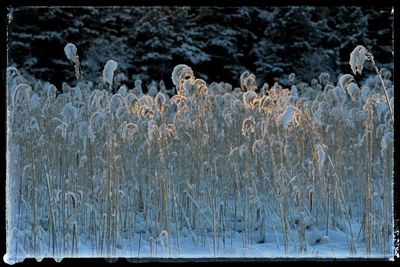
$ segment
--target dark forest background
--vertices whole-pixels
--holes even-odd
[[[348,62],[350,53],[357,44],[364,45],[374,56],[380,66],[393,70],[393,15],[390,7],[301,7],[148,7],[106,8],[84,7],[78,8],[44,7],[40,8],[24,7],[10,9],[8,31],[8,66],[14,66],[24,73],[52,83],[59,88],[64,81],[73,83],[75,79],[72,63],[65,57],[64,46],[71,41],[77,46],[85,79],[95,80],[101,77],[104,64],[111,58],[119,63],[116,74],[129,88],[133,87],[134,81],[139,77],[147,85],[153,80],[157,81],[163,79],[168,87],[172,87],[171,73],[175,65],[184,63],[192,67],[196,76],[211,82],[228,82],[235,86],[239,83],[240,74],[246,69],[255,74],[259,83],[277,81],[284,83],[289,73],[295,73],[297,78],[307,82],[316,77],[323,71],[331,74],[350,73]]]

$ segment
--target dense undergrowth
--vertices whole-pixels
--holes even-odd
[[[195,77],[191,68],[185,65],[177,65],[171,74],[175,89],[168,91],[163,84],[153,84],[147,94],[143,94],[140,80],[132,90],[122,84],[115,95],[108,90],[114,83],[114,72],[119,63],[110,60],[103,71],[104,85],[98,88],[82,77],[75,45],[65,48],[66,56],[74,63],[77,80],[73,86],[64,83],[60,94],[54,85],[41,81],[29,85],[14,67],[7,68],[8,155],[7,170],[7,256],[10,261],[19,261],[27,257],[74,257],[82,255],[110,257],[117,255],[136,258],[144,250],[154,256],[164,248],[167,256],[181,256],[182,242],[186,238],[196,247],[208,247],[210,257],[219,255],[239,236],[243,247],[250,247],[256,244],[275,243],[282,256],[290,254],[305,255],[319,243],[330,242],[332,232],[342,232],[346,239],[348,255],[360,257],[387,257],[392,255],[393,118],[386,100],[385,89],[393,110],[393,86],[389,70],[381,69],[379,75],[371,76],[359,85],[349,73],[337,79],[324,72],[309,84],[299,81],[294,74],[289,75],[290,88],[284,88],[278,83],[258,87],[253,73],[245,72],[240,76],[240,87],[234,88],[228,83],[210,83]],[[366,58],[352,54],[352,69],[360,74]]]

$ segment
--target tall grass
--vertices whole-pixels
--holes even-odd
[[[162,92],[142,94],[140,80],[134,89],[116,88],[119,93],[112,94],[112,78],[118,64],[112,60],[107,63],[104,73],[104,84],[95,85],[82,79],[76,49],[70,46],[66,53],[75,65],[78,81],[74,87],[64,84],[61,93],[57,95],[55,86],[41,81],[28,85],[14,68],[7,68],[8,153],[7,172],[7,256],[10,261],[18,261],[27,257],[74,257],[84,255],[99,257],[139,257],[146,251],[152,256],[182,256],[182,240],[189,238],[195,246],[207,247],[211,256],[224,255],[225,250],[239,236],[245,249],[272,241],[283,255],[314,253],[318,244],[329,241],[332,231],[340,231],[346,235],[348,255],[390,257],[392,228],[393,136],[392,98],[386,89],[393,86],[387,71],[381,70],[377,79],[371,76],[360,88],[351,75],[342,76],[337,83],[325,73],[312,82],[313,87],[303,82],[294,83],[290,91],[276,82],[270,89],[267,83],[259,91],[253,74],[243,73],[239,89],[225,83],[208,83],[196,78],[190,67],[179,64],[173,71],[172,77],[177,94],[172,97]],[[353,225],[361,225],[362,229],[356,229]],[[360,242],[366,247],[357,247]]]

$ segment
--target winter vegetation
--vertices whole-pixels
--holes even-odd
[[[362,44],[378,58],[381,66],[393,71],[393,15],[390,7],[332,6],[230,7],[155,7],[105,7],[101,8],[91,7],[72,8],[50,7],[33,8],[29,7],[18,7],[11,11],[12,20],[9,26],[9,53],[8,66],[17,66],[27,79],[30,73],[34,78],[52,82],[59,89],[63,82],[74,83],[75,76],[64,56],[63,49],[67,43],[72,42],[78,47],[81,53],[81,64],[87,79],[95,82],[103,69],[106,60],[112,59],[119,63],[120,81],[133,88],[135,79],[141,79],[148,85],[153,80],[164,80],[168,88],[173,87],[170,78],[172,69],[178,64],[185,63],[193,67],[198,76],[208,81],[222,81],[237,85],[239,75],[248,69],[256,75],[258,84],[278,82],[284,85],[287,74],[294,73],[303,80],[308,82],[317,77],[322,71],[330,73],[332,77],[348,72],[347,57],[357,44]]]
[[[346,74],[337,74],[321,65],[317,77],[308,80],[294,72],[268,84],[265,80],[260,83],[256,74],[247,70],[241,71],[235,84],[208,79],[197,72],[196,65],[208,56],[193,49],[200,61],[176,65],[168,71],[171,87],[161,80],[146,85],[138,76],[130,85],[124,82],[126,62],[111,56],[103,58],[101,69],[88,69],[88,61],[98,59],[80,52],[79,44],[67,43],[59,49],[73,79],[58,87],[50,82],[25,76],[24,71],[10,65],[6,70],[7,94],[7,253],[3,259],[8,263],[22,262],[25,258],[54,258],[57,262],[66,257],[183,258],[217,257],[298,258],[369,258],[394,259],[393,184],[394,87],[391,70],[378,65],[379,61],[367,46],[355,45],[344,58],[332,58],[346,63]]]

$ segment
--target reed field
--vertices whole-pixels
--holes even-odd
[[[255,75],[246,70],[238,78],[237,85],[204,80],[196,76],[196,67],[180,64],[170,71],[174,88],[167,88],[162,80],[146,85],[148,81],[136,80],[133,89],[115,80],[120,62],[105,59],[101,82],[87,80],[78,56],[78,48],[70,42],[64,51],[77,80],[71,84],[63,83],[61,89],[43,80],[28,82],[16,67],[7,67],[7,254],[3,257],[7,263],[21,262],[26,258],[54,258],[57,262],[66,257],[145,258],[205,258],[231,257],[268,258],[393,258],[393,156],[394,88],[391,71],[379,67],[379,61],[362,46],[357,46],[348,58],[340,59],[349,62],[348,74],[333,76],[321,69],[321,74],[310,81],[303,81],[294,73],[288,75],[286,86],[277,82],[257,84]],[[365,68],[371,71],[368,75],[362,72]]]

